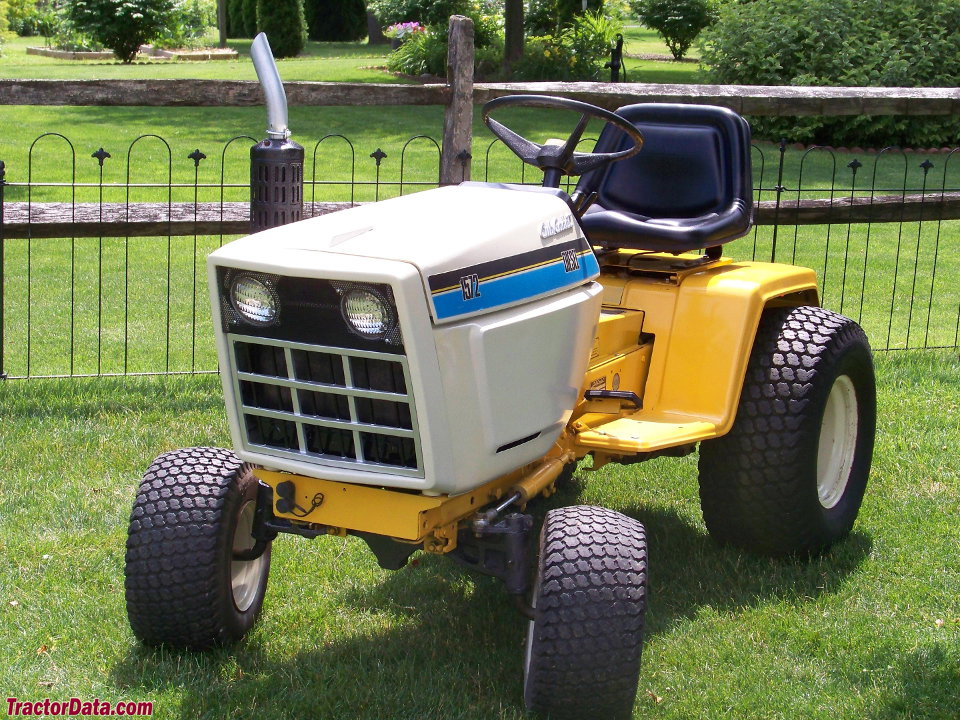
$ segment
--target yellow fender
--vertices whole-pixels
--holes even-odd
[[[576,443],[584,451],[605,451],[613,455],[655,451],[717,437],[728,432],[734,420],[745,373],[761,314],[769,306],[819,305],[814,271],[789,265],[724,260],[706,267],[685,269],[670,275],[603,277],[605,305],[628,310],[642,310],[644,336],[654,335],[645,377],[635,378],[635,385],[625,378],[623,389],[634,390],[643,400],[643,408],[611,418],[608,409],[597,413],[588,403],[580,410],[585,413],[575,421]]]

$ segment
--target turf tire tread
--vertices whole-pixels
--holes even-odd
[[[630,718],[637,688],[647,594],[647,556],[645,531],[642,523],[609,509],[587,506],[575,506],[551,510],[547,515],[541,535],[541,572],[526,697],[528,706],[552,718]]]

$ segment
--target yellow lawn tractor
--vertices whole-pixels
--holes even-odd
[[[525,705],[554,718],[629,718],[637,689],[648,588],[645,528],[635,519],[602,507],[572,506],[547,511],[537,542],[529,508],[590,455],[593,467],[699,452],[700,497],[707,529],[718,542],[769,555],[809,555],[847,535],[858,513],[870,468],[875,428],[875,386],[870,346],[856,322],[819,307],[815,273],[805,268],[724,258],[720,247],[752,228],[750,130],[743,117],[723,108],[681,104],[639,104],[611,112],[575,100],[513,95],[487,103],[482,115],[491,131],[525,162],[543,171],[543,187],[471,182],[391,199],[267,230],[230,243],[209,256],[208,272],[217,346],[233,449],[192,448],[163,453],[147,470],[132,512],[126,558],[126,600],[133,632],[145,643],[199,649],[241,639],[253,626],[264,602],[272,542],[278,534],[356,536],[365,540],[383,568],[400,569],[416,551],[442,555],[501,580],[528,622],[523,664]],[[573,111],[579,118],[568,140],[540,145],[522,137],[491,116],[509,106]],[[606,123],[592,152],[575,151],[591,117]],[[559,190],[562,176],[580,176],[574,193]]]

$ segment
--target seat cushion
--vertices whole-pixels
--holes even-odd
[[[644,124],[642,128],[645,139],[644,147],[636,162],[629,160],[613,163],[609,169],[597,201],[602,206],[611,210],[622,210],[651,217],[695,217],[715,210],[722,202],[724,163],[722,154],[720,133],[713,127],[679,127],[660,124]]]
[[[644,148],[637,155],[584,175],[578,184],[577,193],[597,192],[596,200],[581,220],[585,233],[594,245],[680,253],[722,244],[745,234],[752,224],[752,195],[750,165],[750,130],[745,120],[731,110],[710,106],[650,103],[627,106],[616,111],[644,132]],[[622,149],[628,141],[625,133],[607,125],[597,143],[595,152],[612,152]]]

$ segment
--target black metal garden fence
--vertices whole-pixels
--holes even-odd
[[[0,167],[0,377],[16,378],[216,372],[205,277],[205,255],[246,230],[249,223],[249,136],[234,137],[217,148],[177,150],[157,135],[142,135],[125,148],[77,148],[61,133],[45,133],[31,144],[25,156]],[[863,323],[876,350],[960,347],[960,252],[960,162],[955,151],[921,155],[896,149],[856,154],[828,148],[797,149],[783,143],[754,146],[756,226],[750,235],[728,246],[727,253],[735,258],[800,263],[818,271],[823,304]],[[304,215],[312,216],[439,185],[440,142],[427,134],[415,136],[396,147],[361,148],[344,135],[328,135],[306,146]],[[535,178],[498,141],[474,149],[472,177],[492,181],[535,182]]]

